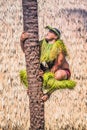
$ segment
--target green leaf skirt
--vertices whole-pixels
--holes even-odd
[[[62,80],[60,81],[55,79],[54,77],[54,73],[50,72],[45,72],[43,75],[43,86],[42,87],[43,93],[51,93],[56,90],[59,89],[66,89],[64,88],[72,89],[76,86],[76,82],[72,80]],[[27,75],[26,70],[21,70],[20,73],[20,78],[22,85],[23,83],[25,87],[28,88],[28,86]]]

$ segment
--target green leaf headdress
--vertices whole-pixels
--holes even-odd
[[[54,33],[59,37],[57,38],[60,38],[61,32],[60,33],[59,29],[50,27],[51,26],[47,26],[44,28],[48,29]]]

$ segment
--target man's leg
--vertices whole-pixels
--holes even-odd
[[[55,72],[55,78],[56,80],[60,80],[67,79],[67,77],[68,79],[67,74],[65,70],[59,70]],[[53,89],[48,93],[44,94],[42,98],[43,101],[47,101],[49,99],[50,95],[54,90]]]
[[[68,80],[69,79],[71,75],[70,70],[66,69],[67,70],[57,70],[55,73],[54,78],[57,80]],[[49,92],[45,94],[42,98],[43,101],[45,101],[51,96],[49,95],[57,89],[55,88],[56,89],[51,88],[53,89],[50,88]]]

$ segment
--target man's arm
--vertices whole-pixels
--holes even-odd
[[[57,69],[61,67],[64,61],[65,57],[63,53],[61,52],[58,56],[51,70],[51,72],[55,72]]]

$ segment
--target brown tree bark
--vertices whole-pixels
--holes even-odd
[[[22,0],[23,10],[23,15],[24,27],[24,31],[27,31],[29,34],[29,39],[26,40],[24,44],[25,52],[26,66],[28,78],[29,90],[29,100],[30,116],[30,129],[28,130],[44,130],[44,103],[41,99],[42,95],[43,95],[42,90],[42,81],[39,75],[40,69],[39,58],[40,54],[38,40],[38,21],[37,4],[37,0]]]

